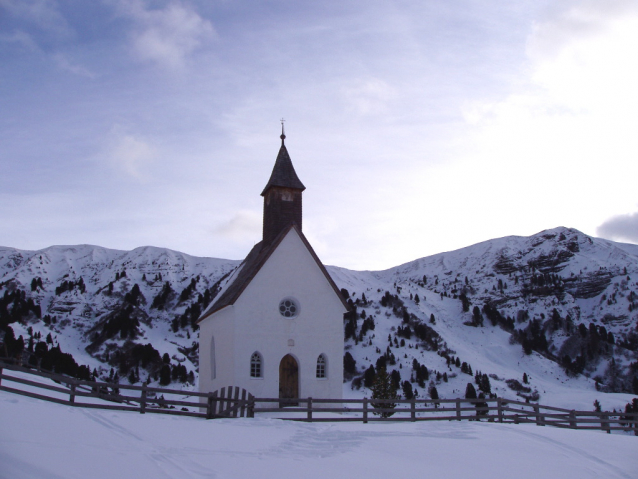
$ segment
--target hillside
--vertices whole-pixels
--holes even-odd
[[[404,395],[454,397],[465,394],[468,382],[484,394],[517,395],[545,403],[590,410],[595,397],[606,408],[622,407],[638,390],[638,246],[593,238],[569,228],[558,228],[527,237],[506,237],[427,257],[384,271],[353,271],[335,267],[327,268],[339,287],[347,292],[352,311],[344,323],[346,346],[347,395],[363,395],[378,367],[385,366]],[[197,331],[193,321],[213,299],[238,261],[194,257],[161,248],[143,247],[129,252],[84,245],[28,251],[0,247],[0,315],[7,345],[15,353],[22,344],[45,364],[62,364],[62,353],[70,353],[81,368],[75,372],[132,381],[148,380],[192,389],[197,381]]]

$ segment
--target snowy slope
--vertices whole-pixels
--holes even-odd
[[[402,300],[407,310],[440,334],[452,355],[471,365],[473,371],[491,375],[492,393],[506,396],[515,394],[504,380],[515,379],[522,383],[523,373],[527,374],[530,388],[538,393],[541,403],[588,409],[596,398],[608,409],[622,407],[631,396],[624,394],[602,394],[596,390],[594,378],[600,379],[600,389],[605,389],[605,374],[612,357],[623,366],[622,375],[628,384],[637,372],[637,350],[618,346],[625,338],[635,336],[638,323],[638,310],[629,311],[630,293],[638,290],[638,247],[592,238],[572,229],[556,228],[527,238],[509,237],[492,240],[455,251],[433,255],[381,272],[356,272],[330,267],[330,271],[339,286],[347,289],[352,297],[360,299],[364,293],[369,304],[359,303],[358,310],[374,317],[376,330],[365,334],[365,340],[349,340],[346,347],[356,360],[360,373],[374,363],[388,346],[388,334],[394,337],[403,320],[379,303],[386,290]],[[447,373],[448,381],[433,380],[441,397],[454,397],[464,394],[467,383],[473,378],[451,365],[436,352],[413,349],[420,341],[412,339],[406,341],[406,347],[390,347],[398,363],[386,368],[399,370],[402,380],[411,379],[413,357],[442,374]],[[560,364],[566,340],[576,335],[576,327],[582,323],[588,327],[592,323],[614,333],[616,344],[602,343],[600,347],[609,349],[609,353],[594,355],[581,375],[568,375]],[[512,334],[484,318],[484,327],[466,326],[472,319],[473,306],[483,307],[486,303],[493,304],[503,316],[513,318],[514,329],[524,329],[533,319],[542,324],[549,343],[548,352],[524,354],[521,344],[512,342]],[[569,315],[573,322],[571,332],[550,329],[548,322],[554,308],[564,320]],[[531,277],[546,274],[566,279],[544,289],[531,284]],[[467,312],[463,311],[459,295],[466,293],[470,304]],[[519,321],[520,311],[524,311],[526,319]],[[431,315],[435,317],[436,324],[428,323]],[[427,396],[427,391],[418,391],[421,396]]]
[[[355,335],[346,341],[346,350],[356,361],[355,385],[344,385],[347,395],[369,395],[367,388],[355,388],[365,370],[376,365],[380,356],[393,356],[395,364],[386,363],[388,371],[394,370],[424,398],[434,386],[441,398],[463,395],[468,382],[474,383],[477,371],[490,376],[491,392],[505,397],[517,394],[505,381],[530,379],[523,393],[545,404],[589,410],[597,398],[605,409],[620,408],[631,399],[632,378],[638,373],[638,298],[638,246],[592,238],[569,228],[554,228],[529,237],[505,237],[424,258],[384,271],[353,271],[336,267],[327,267],[338,286],[347,290],[357,317]],[[85,245],[52,247],[39,251],[23,251],[0,247],[0,295],[18,289],[41,306],[41,316],[56,318],[49,325],[32,313],[11,324],[16,336],[28,337],[40,332],[42,342],[49,332],[64,352],[71,352],[79,364],[87,364],[104,378],[117,363],[112,355],[136,345],[151,344],[162,355],[167,352],[172,366],[183,365],[197,375],[196,333],[186,312],[202,311],[240,262],[209,258],[198,258],[165,249],[145,247],[126,252]],[[121,333],[103,340],[110,321],[122,314],[139,321],[136,331],[123,339]],[[546,342],[546,347],[535,347],[526,355],[521,343],[532,331],[534,324]],[[423,386],[418,385],[412,366],[415,359],[431,373]],[[566,374],[565,355],[573,360],[582,355],[581,374]],[[157,381],[157,368],[140,368],[138,380]],[[429,343],[414,335],[417,324],[427,325],[433,340]],[[483,311],[488,303],[504,320],[494,326]],[[165,302],[152,307],[167,283],[171,286]],[[361,334],[363,315],[374,322],[374,329]],[[471,366],[472,375],[462,371],[450,358]],[[410,339],[397,334],[399,326],[411,328]],[[475,306],[481,313],[483,325],[473,324]],[[136,284],[142,297],[126,302]],[[69,290],[55,293],[66,280],[76,285]],[[393,296],[392,304],[382,305],[382,297]],[[81,276],[86,287],[82,292],[76,283]],[[609,376],[613,358],[617,374]],[[37,277],[42,281],[32,290],[31,284]],[[550,322],[555,309],[560,321]],[[463,310],[461,295],[465,295],[467,311]],[[131,372],[127,369],[119,372],[122,379]],[[580,324],[587,329],[583,337],[578,329]],[[606,394],[602,391],[622,391],[626,393]],[[193,382],[182,387],[194,388]]]
[[[12,325],[16,335],[28,337],[27,328],[31,327],[34,332],[41,332],[43,338],[50,332],[63,351],[72,354],[79,363],[107,371],[110,367],[103,358],[106,347],[121,348],[127,341],[141,344],[152,343],[161,354],[167,353],[181,363],[185,363],[188,369],[196,372],[197,364],[180,352],[178,348],[190,348],[198,337],[190,337],[192,332],[182,328],[175,334],[171,329],[171,321],[182,313],[227,273],[237,266],[239,262],[212,258],[199,258],[162,248],[142,247],[129,251],[112,250],[90,245],[55,246],[38,251],[23,251],[12,248],[0,248],[0,284],[5,291],[22,289],[41,306],[43,316],[49,315],[55,321],[48,325],[34,318]],[[139,286],[141,297],[135,313],[141,318],[138,335],[122,339],[120,334],[108,340],[89,355],[85,349],[90,343],[96,327],[111,313],[121,308],[125,297],[135,284]],[[173,292],[164,308],[152,308],[152,302],[167,282]],[[195,277],[197,285],[186,300],[180,301],[179,296]],[[76,284],[73,289],[56,294],[56,290],[64,281]],[[35,278],[41,279],[41,285],[32,290],[31,284]],[[76,285],[81,277],[85,286],[84,292]]]
[[[72,408],[0,392],[0,479],[63,478],[225,478],[324,478],[328,477],[403,478],[500,478],[537,479],[542,477],[627,479],[637,477],[636,437],[623,434],[605,434],[599,431],[579,431],[529,425],[512,425],[478,422],[376,423],[298,423],[264,418],[214,420]]]

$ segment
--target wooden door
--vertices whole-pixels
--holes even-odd
[[[298,364],[295,358],[292,355],[288,354],[280,361],[279,374],[279,398],[294,399],[299,398],[299,381]],[[282,402],[279,406],[295,406],[299,404],[296,402]]]

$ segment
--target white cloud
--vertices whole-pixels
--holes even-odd
[[[0,0],[0,8],[6,9],[12,16],[25,20],[36,26],[42,30],[60,37],[68,37],[72,32],[66,20],[59,11],[57,2],[53,0]]]
[[[156,154],[155,148],[145,139],[129,134],[118,132],[116,127],[115,136],[110,151],[110,157],[112,164],[129,176],[138,180],[147,180],[149,168],[155,158]]]
[[[261,235],[262,223],[262,218],[260,214],[249,210],[242,210],[235,213],[235,215],[229,220],[215,228],[214,232],[226,238],[239,241],[258,241]]]
[[[140,58],[160,64],[173,69],[182,67],[187,56],[213,38],[215,34],[214,28],[210,22],[202,17],[187,3],[176,1],[171,2],[164,9],[150,9],[143,0],[122,1],[120,3],[120,11],[127,16],[135,21],[136,27],[132,36],[133,48]]]
[[[577,7],[573,7],[553,20],[537,25],[529,39],[527,51],[533,65],[532,81],[546,91],[548,101],[565,106],[575,112],[608,112],[612,109],[615,114],[636,106],[635,86],[638,79],[638,70],[636,48],[638,44],[638,8],[624,9],[620,12],[601,3],[585,2]],[[611,2],[612,6],[623,2]]]
[[[0,35],[0,42],[4,43],[15,44],[19,45],[23,48],[31,52],[39,52],[40,48],[35,41],[32,36],[25,32],[20,30],[16,30],[10,34],[4,34]]]
[[[566,10],[554,13],[532,29],[527,46],[528,60],[527,67],[510,95],[497,102],[478,102],[465,109],[465,119],[474,130],[474,140],[469,144],[464,164],[460,168],[470,188],[474,178],[483,178],[480,202],[492,206],[496,205],[511,227],[544,223],[552,225],[566,224],[590,232],[614,211],[636,202],[633,180],[638,174],[638,141],[632,127],[638,122],[638,95],[634,92],[638,79],[638,8],[628,8],[626,2],[612,2],[617,8],[603,12],[599,2],[570,2]]]
[[[80,65],[73,63],[69,60],[67,56],[61,53],[57,53],[52,56],[58,67],[76,75],[83,76],[92,79],[96,78],[96,76],[93,72],[86,68]]]
[[[348,108],[362,115],[366,115],[382,113],[386,110],[388,103],[396,96],[396,92],[394,88],[384,81],[376,78],[372,78],[364,80],[360,80],[342,90],[342,93],[345,98]]]

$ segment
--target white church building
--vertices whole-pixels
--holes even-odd
[[[255,245],[243,262],[232,275],[215,300],[199,319],[199,383],[201,392],[212,392],[228,386],[237,386],[260,398],[294,398],[307,397],[340,399],[342,395],[344,342],[343,317],[348,307],[338,289],[302,232],[302,193],[305,188],[297,176],[284,142],[285,138],[282,127],[281,146],[271,176],[261,195],[264,199],[263,222],[263,239]]]

